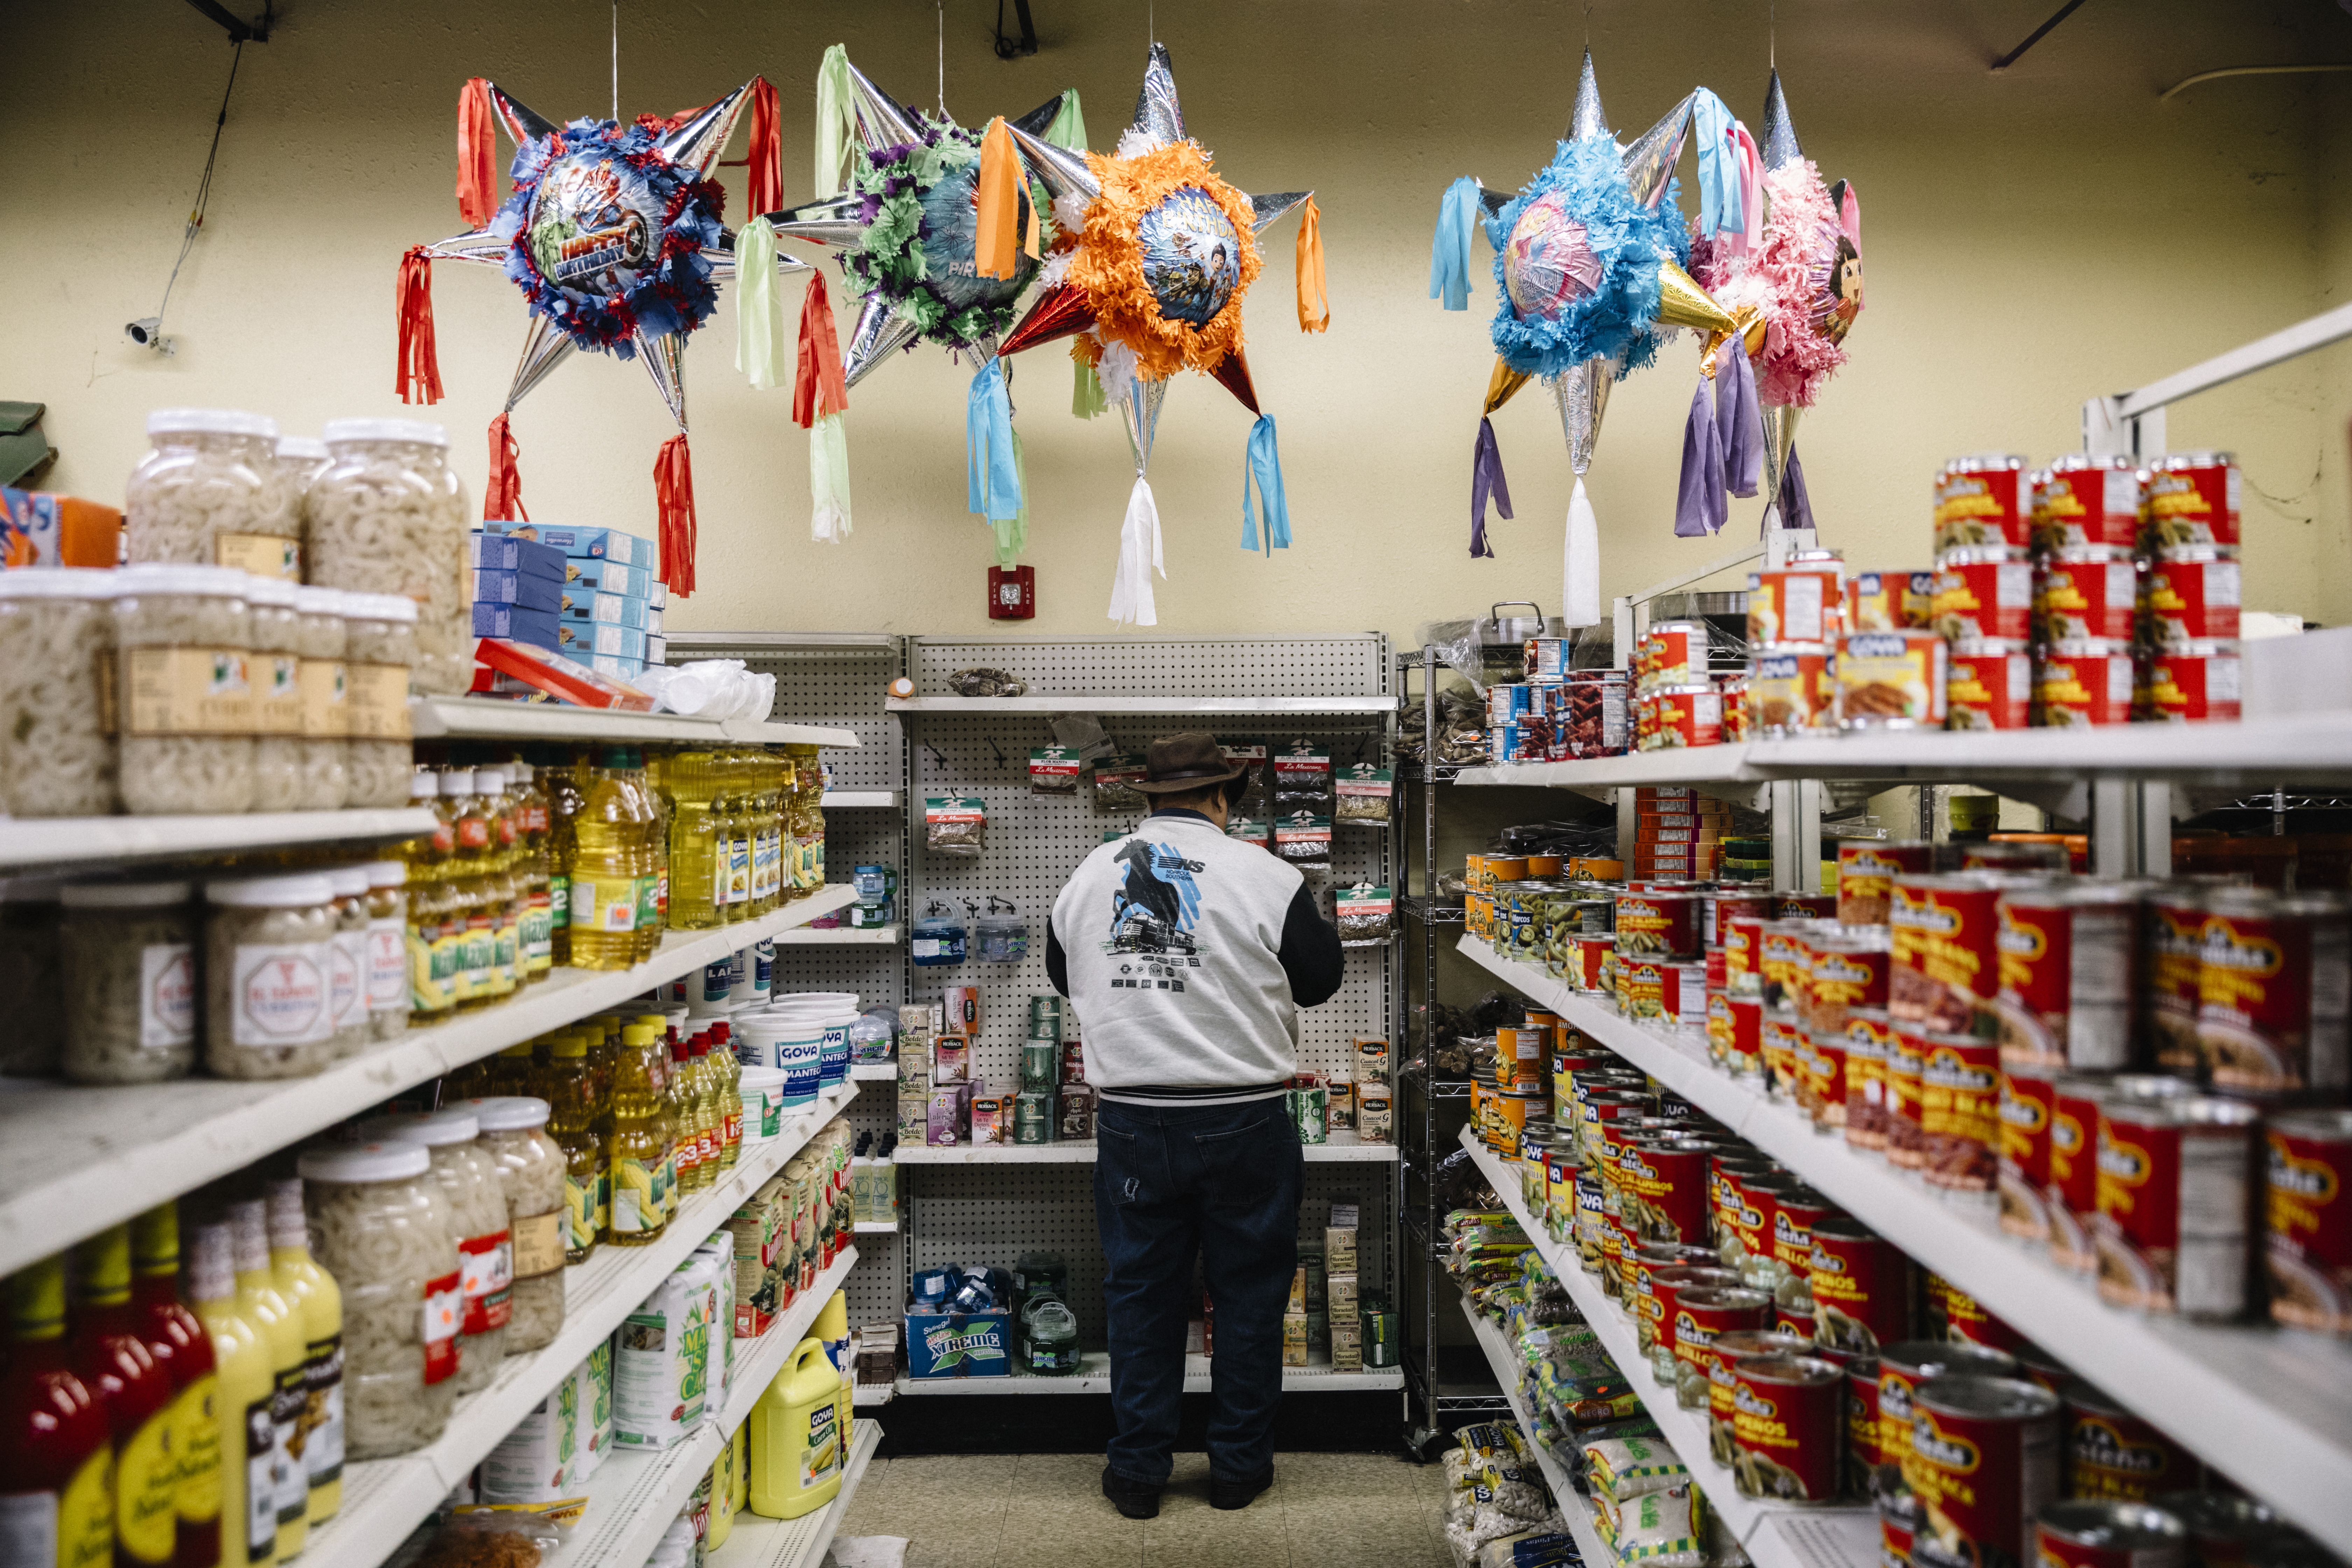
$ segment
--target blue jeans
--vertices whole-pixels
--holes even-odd
[[[1237,1480],[1254,1478],[1271,1466],[1273,1421],[1281,1389],[1282,1321],[1297,1264],[1297,1234],[1303,1184],[1303,1154],[1280,1097],[1236,1105],[1158,1109],[1104,1101],[1098,1110],[1095,1193],[1105,1272],[1112,1403],[1118,1430],[1107,1453],[1110,1468],[1145,1485],[1165,1485],[1179,1429],[1194,1255],[1200,1252],[1213,1315],[1213,1409],[1205,1441],[1213,1475]]]

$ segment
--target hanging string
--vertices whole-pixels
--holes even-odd
[[[613,0],[611,29],[611,68],[612,120],[618,123],[618,0]]]
[[[938,117],[943,121],[948,118],[944,104],[944,0],[938,0],[936,15],[938,62]]]

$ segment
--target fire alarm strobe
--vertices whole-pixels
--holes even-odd
[[[992,566],[988,573],[988,615],[992,619],[1026,619],[1034,617],[1036,604],[1035,583],[1034,567],[1025,564],[1009,568]]]

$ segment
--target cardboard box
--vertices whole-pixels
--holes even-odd
[[[934,1087],[929,1099],[925,1142],[931,1146],[957,1146],[964,1142],[969,1131],[971,1086],[966,1084]]]
[[[1010,1121],[1005,1097],[996,1094],[973,1094],[970,1101],[971,1139],[974,1145],[1008,1143],[1010,1140]]]
[[[472,574],[472,595],[474,603],[505,604],[537,612],[560,612],[562,603],[562,588],[557,581],[513,571],[492,569],[475,569]]]
[[[654,569],[658,565],[658,552],[653,541],[612,529],[559,527],[530,524],[524,537],[533,538],[558,550],[566,558],[606,560]]]
[[[971,1043],[965,1036],[940,1033],[933,1041],[930,1055],[930,1076],[934,1088],[951,1084],[962,1084],[970,1081]]]
[[[1319,1250],[1302,1247],[1299,1251],[1300,1270],[1305,1276],[1304,1310],[1311,1313],[1326,1310],[1328,1300],[1328,1282],[1325,1258]]]
[[[469,532],[469,563],[478,569],[510,572],[560,584],[564,578],[564,556],[561,550],[526,535],[484,530]]]
[[[902,1036],[897,1058],[898,1080],[901,1086],[919,1084],[928,1091],[931,1082],[932,1043],[929,1037]]]
[[[1358,1273],[1349,1272],[1334,1272],[1328,1277],[1327,1285],[1328,1310],[1333,1315],[1353,1318],[1360,1309],[1360,1300]]]
[[[970,1314],[956,1314],[911,1310],[905,1316],[908,1374],[911,1379],[932,1379],[1009,1376],[1011,1370],[1011,1314],[1009,1310]]]
[[[646,662],[649,665],[666,664],[667,651],[667,638],[648,629],[646,641]]]
[[[1307,1275],[1305,1268],[1301,1267],[1296,1270],[1290,1283],[1286,1311],[1290,1314],[1303,1314],[1307,1310]]]
[[[1328,1312],[1309,1311],[1307,1315],[1308,1342],[1310,1349],[1323,1349],[1327,1351],[1329,1343],[1329,1316]]]
[[[645,634],[640,630],[621,626],[561,617],[554,617],[562,651],[574,658],[589,655],[625,658],[642,667],[645,647]]]
[[[1354,1275],[1358,1267],[1357,1231],[1353,1226],[1327,1228],[1324,1234],[1327,1266],[1331,1276]]]
[[[919,1090],[903,1087],[898,1100],[898,1132],[901,1142],[926,1142],[928,1138],[929,1118],[931,1089],[927,1083]]]
[[[1286,1367],[1307,1365],[1309,1341],[1307,1317],[1303,1311],[1286,1313],[1283,1322],[1283,1342],[1282,1364]]]
[[[1330,1355],[1333,1371],[1357,1371],[1362,1368],[1362,1340],[1360,1324],[1351,1317],[1334,1317],[1330,1326]]]
[[[599,591],[572,584],[560,589],[558,609],[567,622],[629,627],[642,632],[647,610],[643,600]]]
[[[603,654],[589,655],[589,665],[597,673],[620,681],[630,681],[641,674],[644,668],[644,662],[641,658]]]
[[[567,587],[592,593],[626,596],[643,603],[647,598],[652,585],[651,568],[608,558],[574,557],[565,559],[562,568]]]
[[[662,633],[664,610],[648,603],[646,608],[644,628],[649,635]]]
[[[476,601],[471,609],[471,631],[476,637],[501,637],[536,647],[562,648],[559,617],[551,611],[532,610],[510,604]]]

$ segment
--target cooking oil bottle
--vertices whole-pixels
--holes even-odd
[[[476,771],[476,784],[489,827],[488,886],[492,914],[493,946],[490,987],[493,999],[505,1000],[521,985],[522,954],[521,921],[527,910],[527,891],[517,873],[520,858],[519,804],[510,791],[508,774],[501,765]]]
[[[337,1281],[310,1254],[303,1202],[303,1182],[299,1176],[268,1182],[266,1201],[271,1271],[279,1294],[287,1300],[303,1331],[306,1345],[299,1426],[303,1449],[295,1461],[307,1493],[307,1521],[315,1530],[340,1510],[343,1466],[342,1297]],[[289,1496],[298,1478],[289,1477]]]
[[[625,747],[604,746],[573,820],[574,857],[571,871],[572,910],[571,963],[578,968],[610,971],[628,968],[638,961],[636,929],[641,907],[649,914],[654,899],[643,846],[644,813],[626,779],[630,753]]]
[[[821,890],[825,882],[824,822],[821,807],[823,776],[814,746],[795,746],[787,749],[793,760],[794,782],[791,819],[796,848],[796,897]]]
[[[667,850],[659,842],[663,815],[646,775],[644,747],[628,747],[624,774],[635,810],[637,862],[639,867],[640,894],[633,944],[636,963],[652,957],[663,934],[663,912],[667,900],[665,875]]]
[[[604,1220],[599,1213],[608,1155],[605,1146],[590,1128],[593,1118],[585,1037],[578,1030],[564,1030],[551,1038],[551,1058],[545,1086],[550,1110],[547,1132],[563,1154],[565,1162],[565,1247],[567,1267],[586,1262],[601,1239]]]
[[[667,1018],[660,1015],[642,1015],[628,1026],[650,1031],[641,1047],[646,1079],[655,1096],[654,1124],[662,1145],[661,1163],[664,1175],[665,1215],[675,1212],[678,1194],[684,1190],[685,1173],[690,1163],[690,1152],[682,1145],[684,1124],[678,1113],[679,1078],[674,1069],[674,1058],[677,1046],[675,1031],[668,1028]]]
[[[614,1091],[614,1129],[608,1143],[608,1161],[614,1185],[609,1242],[616,1247],[646,1246],[662,1236],[668,1216],[659,1100],[647,1069],[648,1051],[658,1040],[658,1034],[647,1025],[630,1025],[624,1029],[624,1053]]]
[[[549,800],[543,784],[527,762],[508,763],[510,788],[516,800],[520,835],[517,872],[527,902],[521,926],[521,978],[526,984],[544,980],[551,971],[553,897],[551,878]]]
[[[706,930],[720,923],[724,858],[719,851],[715,802],[714,753],[701,750],[675,753],[663,770],[671,798],[668,838],[671,878],[668,922],[680,930]]]
[[[754,843],[754,908],[757,914],[768,914],[782,904],[787,857],[783,846],[782,796],[776,754],[763,748],[747,748],[746,767],[751,777],[758,823]]]
[[[699,1142],[695,1123],[692,1089],[690,1083],[691,1051],[688,1041],[673,1032],[668,1044],[667,1078],[662,1092],[664,1113],[673,1131],[671,1139],[676,1173],[676,1190],[681,1193],[698,1189],[701,1185]]]
[[[441,797],[436,774],[421,770],[412,776],[411,803],[435,811],[434,830],[403,844],[400,854],[406,866],[406,945],[410,982],[410,1028],[425,1026],[453,1016],[456,1005],[454,973],[456,943],[445,928],[452,904],[446,873],[455,845],[454,821]]]
[[[724,1115],[709,1036],[707,1032],[697,1034],[691,1045],[691,1079],[700,1189],[709,1189],[716,1184],[721,1173],[721,1150],[724,1141]]]
[[[571,940],[572,917],[572,872],[577,847],[574,826],[584,798],[573,756],[564,748],[551,745],[533,748],[538,764],[535,777],[547,797],[547,843],[549,865],[551,965],[572,965]]]
[[[668,913],[672,893],[668,834],[673,805],[667,778],[667,754],[658,749],[640,749],[642,763],[641,775],[645,795],[654,813],[649,837],[656,887],[656,910],[659,916],[653,947],[658,946],[660,933],[670,929]]]
[[[840,1490],[844,1435],[838,1419],[839,1379],[822,1340],[809,1337],[796,1347],[785,1366],[760,1397],[750,1417],[750,1510],[762,1517],[780,1520],[802,1517],[830,1500]]]

